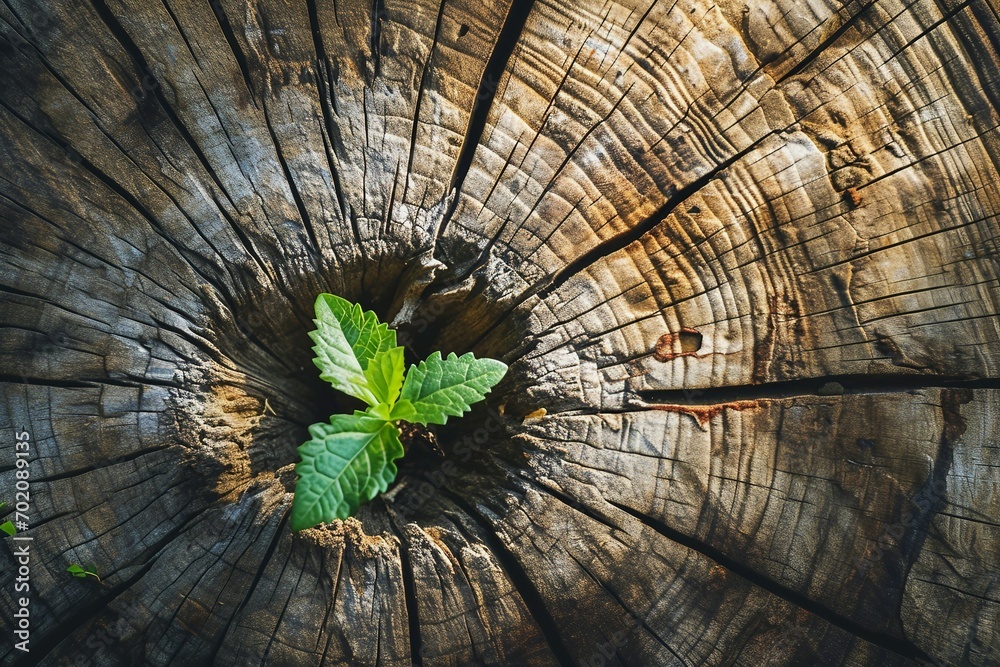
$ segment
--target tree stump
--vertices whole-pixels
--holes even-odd
[[[85,665],[1000,665],[1000,524],[998,215],[1000,211],[1000,22],[989,0],[855,0],[481,2],[476,1],[5,0],[0,7],[0,374],[3,517],[30,525],[3,543],[0,581],[4,664]],[[324,290],[360,302],[397,327],[414,360],[438,349],[500,358],[511,370],[484,405],[411,447],[396,483],[351,519],[292,534],[288,526],[297,450],[309,425],[348,408],[310,363],[311,302]],[[30,653],[17,648],[24,597],[30,598]],[[30,547],[28,592],[17,592],[24,545]],[[70,577],[72,563],[94,566],[102,581]]]

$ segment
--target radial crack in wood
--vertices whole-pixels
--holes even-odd
[[[517,1],[225,0],[6,0],[0,6],[0,491],[5,520],[26,521],[0,551],[0,631],[16,640],[23,595],[30,596],[30,653],[0,643],[5,664],[423,665],[992,665],[1000,662],[1000,463],[997,459],[1000,310],[1000,10],[990,0]],[[510,366],[505,380],[465,417],[411,439],[394,485],[350,519],[294,533],[288,527],[297,453],[310,424],[358,407],[320,380],[311,360],[312,302],[321,291],[355,300],[395,326],[411,362],[438,350],[499,358]],[[16,588],[24,575],[17,549],[30,543],[30,590]],[[70,577],[73,562],[95,568],[101,579]]]

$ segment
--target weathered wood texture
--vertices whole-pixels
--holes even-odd
[[[31,435],[31,654],[13,649],[16,563],[10,539],[0,549],[0,647],[4,663],[135,665],[792,665],[1000,665],[1000,263],[1000,20],[993,0],[530,1],[452,0],[254,0],[2,0],[0,27],[0,500],[13,501],[15,434]],[[311,302],[320,290],[343,294],[393,320],[414,354],[471,350],[508,361],[511,374],[475,413],[436,433],[444,456],[414,444],[397,484],[350,521],[293,535],[287,527],[296,453],[307,425],[345,407],[310,364]],[[104,584],[65,574],[72,562],[96,564]]]

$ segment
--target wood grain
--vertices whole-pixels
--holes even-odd
[[[14,501],[16,435],[30,433],[31,654],[0,642],[2,664],[199,665],[990,665],[1000,663],[1000,464],[997,460],[1000,360],[1000,224],[1000,8],[989,0],[630,1],[273,1],[3,0],[0,17],[0,500]],[[353,407],[316,377],[309,346],[311,302],[323,290],[360,302],[396,326],[413,362],[435,349],[500,357],[511,370],[484,405],[435,433],[441,451],[414,444],[393,487],[349,520],[293,534],[287,526],[297,449],[309,424]],[[0,635],[13,638],[17,559],[10,539],[0,551]],[[103,580],[76,580],[64,571],[72,563],[94,564]]]

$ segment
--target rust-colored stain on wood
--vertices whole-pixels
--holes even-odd
[[[681,356],[687,356],[696,355],[702,346],[703,337],[701,333],[694,329],[684,328],[675,333],[664,333],[657,341],[654,356],[658,361],[667,362]]]
[[[1000,448],[1000,347],[997,342],[1000,218],[999,33],[995,0],[723,0],[573,0],[569,2],[452,0],[129,2],[3,2],[0,102],[0,438],[0,469],[15,483],[12,429],[31,430],[31,654],[0,644],[0,662],[218,665],[718,665],[1000,665]],[[343,294],[393,322],[415,362],[437,349],[502,358],[511,370],[475,418],[408,431],[396,484],[348,520],[292,534],[288,527],[298,454],[310,425],[344,409],[311,364],[309,308],[320,291]],[[68,561],[97,559],[105,587],[60,576]],[[119,640],[97,652],[91,645],[103,622],[128,618]],[[17,570],[10,550],[0,550],[0,573]],[[1,595],[0,616],[11,618],[13,597]]]

